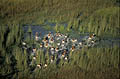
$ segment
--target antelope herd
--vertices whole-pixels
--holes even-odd
[[[96,45],[97,44],[96,42],[96,38],[97,38],[95,34],[92,34],[88,36],[83,37],[85,38],[78,38],[83,40],[82,41],[78,41],[78,39],[72,38],[71,39],[69,35],[65,35],[61,33],[58,32],[56,33],[55,34],[50,32],[42,37],[40,36],[38,32],[36,32],[34,41],[37,43],[35,44],[39,46],[37,46],[31,47],[31,51],[27,46],[28,46],[26,42],[24,42],[22,43],[23,47],[23,49],[29,49],[28,53],[29,52],[31,52],[30,55],[33,56],[32,59],[33,60],[35,61],[38,56],[37,55],[39,54],[36,54],[38,50],[42,50],[45,56],[48,53],[49,57],[50,58],[44,58],[46,59],[45,62],[46,63],[41,63],[41,62],[38,64],[35,65],[39,68],[46,67],[48,66],[48,63],[52,63],[54,62],[58,63],[58,59],[59,60],[63,59],[65,61],[69,60],[69,54],[70,52],[74,52],[75,50],[79,50],[84,47],[92,47]],[[32,60],[30,64],[30,65],[33,64]],[[46,52],[47,50],[48,52]],[[48,60],[49,59],[49,62]]]

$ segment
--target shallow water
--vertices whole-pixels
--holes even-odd
[[[41,33],[41,37],[42,37],[46,34],[50,32],[54,33],[53,32],[55,31],[49,31],[43,28],[41,24],[41,26],[31,26],[32,32],[32,34],[34,37],[36,32]],[[28,32],[27,31],[29,27],[30,26],[24,26],[24,32]]]
[[[120,47],[120,38],[104,38],[106,39],[101,39],[97,47],[99,46],[100,47],[108,47],[115,46],[116,45]],[[51,32],[51,33],[55,33],[55,31],[53,30],[49,31],[42,27],[45,27],[41,25],[39,26],[33,26],[32,24],[31,28],[32,30],[32,34],[34,37],[36,32],[41,33],[40,36],[42,37],[48,33]],[[79,41],[83,41],[81,40],[87,36],[89,36],[89,33],[79,34],[77,32],[71,31],[73,32],[69,33],[69,36],[72,38],[74,38],[78,40]],[[27,32],[29,26],[24,26],[24,32]],[[55,24],[50,23],[52,24],[48,23],[47,21],[46,24],[49,24],[51,26],[55,26]],[[28,34],[25,34],[25,38],[27,35]],[[64,23],[63,22],[63,24],[64,24]]]

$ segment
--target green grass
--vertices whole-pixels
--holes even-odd
[[[89,32],[93,32],[99,36],[105,37],[106,36],[116,37],[120,36],[119,29],[120,31],[119,24],[119,18],[118,20],[119,16],[119,7],[113,7],[111,8],[105,8],[97,11],[92,14],[86,21],[87,22],[84,22],[81,26],[80,24],[80,28],[79,28],[81,32],[85,31]]]
[[[59,26],[58,28],[58,24],[55,28],[56,31],[64,32],[62,31],[68,32],[75,31],[79,33],[86,33],[84,32],[94,33],[98,36],[103,37],[118,37],[120,36],[119,29],[120,31],[119,24],[119,7],[108,7],[110,8],[105,8],[94,11],[95,12],[91,14],[87,19],[82,21],[83,20],[78,19],[74,19],[67,22],[68,25],[67,28],[64,28],[64,26]]]
[[[1,20],[3,20],[4,23],[8,23],[14,21],[15,19],[18,23],[27,24],[25,23],[30,24],[35,23],[40,24],[42,20],[47,19],[53,21],[58,20],[56,21],[61,21],[63,22],[68,21],[72,19],[79,18],[83,21],[86,20],[84,19],[93,13],[93,12],[101,8],[117,6],[113,4],[117,1],[105,0],[107,1],[101,0],[103,1],[99,0],[93,0],[89,1],[85,0],[78,0],[74,1],[70,0],[66,1],[62,0],[61,1],[57,0],[57,1],[55,0],[51,1],[45,0],[47,1],[41,0],[28,0],[30,1],[26,0],[20,0],[22,1],[13,0],[10,1],[6,0],[1,0],[0,7],[1,8],[0,11],[1,12],[0,16]]]
[[[17,79],[26,78],[31,78],[38,79],[36,78],[45,79],[43,78],[50,79],[54,79],[58,78],[63,79],[75,79],[73,78],[80,79],[78,78],[87,79],[102,79],[106,78],[113,79],[119,78],[119,50],[119,46],[116,46],[108,48],[107,47],[103,48],[82,48],[81,50],[73,52],[70,52],[70,62],[68,63],[61,61],[59,65],[58,66],[54,64],[49,64],[49,65],[48,68],[44,69],[36,69],[36,70],[32,72],[31,69],[36,67],[35,66],[34,63],[32,67],[32,68],[28,66],[28,61],[32,59],[31,58],[25,49],[23,52],[22,50],[19,46],[20,41],[18,41],[14,42],[12,39],[18,40],[18,37],[21,38],[22,31],[18,30],[17,31],[18,27],[10,27],[10,26],[7,28],[2,28],[1,35],[5,36],[4,35],[7,33],[8,36],[5,38],[1,38],[1,42],[5,41],[3,40],[5,39],[7,40],[5,46],[4,43],[1,43],[2,48],[0,50],[2,52],[0,55],[0,59],[1,63],[0,68],[0,75],[4,78],[6,75],[6,78],[19,78]],[[36,64],[39,64],[40,62],[44,64],[45,62],[45,57],[50,58],[48,54],[45,55],[47,56],[44,56],[42,51],[38,51],[38,56]],[[14,33],[19,33],[17,34],[19,35],[15,35]],[[63,67],[61,64],[64,63]],[[10,31],[8,32],[5,31],[8,30]],[[21,34],[19,34],[20,31]],[[112,75],[112,77],[109,76]],[[47,62],[49,63],[49,61]],[[72,77],[71,75],[72,73]],[[17,30],[14,30],[15,29]],[[2,62],[3,61],[5,62]]]
[[[27,59],[26,55],[25,55],[21,56],[23,57],[22,60],[18,60],[21,59],[20,55],[17,55],[20,54],[22,55],[22,53],[18,53],[18,54],[15,55],[15,59],[17,59],[18,64],[15,65],[18,66],[17,69],[22,69],[24,70],[24,68],[27,69],[29,71],[20,71],[18,74],[20,74],[16,77],[21,78],[33,78],[38,79],[36,78],[45,79],[43,78],[50,79],[54,79],[58,78],[63,79],[75,79],[73,78],[80,79],[78,78],[87,79],[85,78],[94,79],[101,79],[101,77],[102,75],[102,79],[104,78],[115,79],[115,78],[119,78],[119,47],[115,46],[117,47],[111,48],[92,48],[88,49],[84,48],[80,51],[70,52],[73,53],[70,58],[71,60],[70,62],[63,65],[64,66],[59,65],[59,68],[55,68],[58,67],[54,64],[49,64],[49,66],[45,69],[37,69],[33,72],[30,74],[31,70],[30,72],[29,67],[26,68],[27,64],[25,64],[25,58],[26,59]],[[25,66],[21,66],[23,65],[22,62],[20,62],[23,61]],[[37,59],[38,63],[41,59]],[[38,56],[44,57],[43,56],[42,54]],[[110,78],[109,75],[112,75],[112,77]],[[43,52],[41,52],[38,51],[39,54]],[[16,49],[17,51],[19,50],[17,49]],[[66,62],[61,62],[64,63]],[[107,74],[108,76],[106,76]],[[22,75],[23,74],[25,75]]]
[[[34,64],[32,68],[28,66],[27,60],[31,59],[31,58],[25,49],[24,52],[21,48],[21,42],[24,34],[23,32],[22,25],[25,24],[31,25],[29,24],[37,25],[44,24],[46,20],[51,23],[55,23],[60,24],[58,23],[64,22],[68,23],[68,27],[60,26],[56,26],[54,30],[59,31],[63,33],[68,33],[72,34],[72,30],[73,30],[77,33],[92,32],[96,33],[98,36],[103,37],[118,37],[120,36],[119,31],[120,30],[119,26],[119,2],[117,3],[118,5],[116,5],[117,0],[63,0],[8,0],[1,0],[0,3],[0,75],[1,79],[9,78],[16,79],[14,78],[21,79],[27,78],[30,79],[38,79],[36,78],[45,79],[57,79],[55,78],[62,79],[118,79],[119,77],[119,64],[120,66],[119,59],[119,46],[117,46],[109,48],[83,48],[82,50],[71,53],[70,59],[71,63],[67,63],[66,62],[64,66],[59,65],[59,66],[54,65],[56,64],[50,64],[49,68],[43,69],[41,70],[37,69],[33,72],[31,72],[31,69],[34,68]],[[45,64],[45,57],[49,57],[47,54],[44,58],[42,51],[38,51],[39,56],[40,56],[37,60],[37,65],[40,61]],[[33,40],[29,40],[29,36],[27,41],[31,46],[34,41]],[[51,30],[50,26],[44,26],[45,29]],[[64,63],[62,60],[60,63]]]

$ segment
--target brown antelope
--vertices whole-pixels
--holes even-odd
[[[72,46],[72,51],[76,50],[75,49],[75,46],[73,44]]]

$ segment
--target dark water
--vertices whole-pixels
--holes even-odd
[[[53,30],[49,31],[45,29],[41,26],[31,26],[32,32],[32,34],[34,37],[36,32],[41,33],[42,38],[45,34],[46,34],[50,32],[54,33],[52,32],[55,32]],[[30,26],[24,26],[24,32],[27,32],[29,27]]]
[[[98,45],[100,47],[108,47],[115,46],[116,45],[120,47],[120,38],[114,38],[110,37],[110,38],[101,39]],[[49,31],[42,27],[46,27],[41,25],[39,26],[35,26],[31,25],[32,33],[32,34],[34,37],[36,32],[41,33],[40,36],[42,37],[46,34],[50,32],[52,33],[56,33],[55,32],[54,30]],[[79,32],[75,32],[73,31],[69,34],[71,38],[75,38],[79,41],[80,41],[87,36],[89,36],[89,33],[79,34],[77,33]],[[53,23],[46,22],[46,24],[51,26],[52,27],[53,27],[57,24]],[[29,27],[30,26],[24,26],[24,32],[28,32],[27,31]],[[63,23],[62,23],[64,27],[65,26],[66,28],[67,24]],[[27,35],[26,33],[25,38]]]
[[[47,21],[48,20],[45,20],[45,24],[51,26],[52,27],[56,26],[56,23]],[[68,24],[66,22],[62,22],[58,24],[60,26],[61,25],[65,27],[67,27]]]

